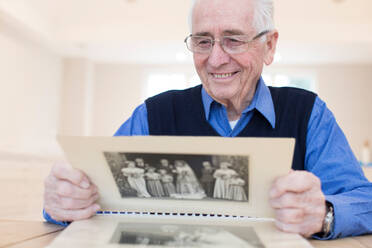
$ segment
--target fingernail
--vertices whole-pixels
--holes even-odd
[[[90,187],[90,183],[85,180],[83,180],[80,184],[81,187],[85,189],[89,188]]]

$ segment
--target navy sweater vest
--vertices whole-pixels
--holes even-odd
[[[292,168],[296,170],[304,170],[304,165],[306,150],[306,139],[308,122],[310,117],[316,96],[315,94],[301,89],[285,87],[281,88],[269,87],[273,100],[275,111],[276,121],[274,129],[263,115],[256,110],[247,126],[241,131],[238,137],[292,137],[296,139],[296,142]],[[149,131],[150,135],[187,136],[220,136],[208,122],[205,117],[205,113],[202,100],[201,91],[201,85],[185,90],[175,90],[162,93],[146,100],[146,106],[148,114]]]

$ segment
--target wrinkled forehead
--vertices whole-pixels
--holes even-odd
[[[192,17],[192,33],[210,33],[214,35],[219,35],[228,30],[232,30],[239,31],[244,34],[250,34],[254,33],[253,24],[252,26],[254,11],[254,0],[198,0],[195,4]]]

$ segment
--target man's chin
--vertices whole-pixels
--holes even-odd
[[[223,89],[212,89],[210,93],[210,96],[215,100],[220,103],[226,103],[227,101],[231,101],[236,94],[234,94],[225,88]]]

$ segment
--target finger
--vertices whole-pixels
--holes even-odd
[[[276,220],[275,223],[276,227],[280,230],[285,232],[296,233],[300,233],[301,229],[300,225],[298,224],[294,224],[284,223],[280,221]]]
[[[100,211],[100,207],[98,204],[94,204],[86,208],[82,209],[73,210],[57,209],[52,213],[48,212],[51,217],[55,220],[60,221],[71,221],[87,219],[94,215],[99,209]]]
[[[59,179],[66,180],[74,184],[86,189],[90,187],[90,181],[86,175],[82,172],[69,166],[68,164],[62,162],[58,162],[52,169],[52,172],[51,172],[53,176]]]
[[[58,196],[56,194],[52,194],[46,191],[44,194],[44,201],[43,206],[44,204],[44,210],[51,215],[55,210],[55,206],[58,201]]]
[[[309,172],[305,171],[291,171],[288,175],[281,177],[277,178],[274,182],[270,191],[270,198],[274,198],[279,197],[286,192],[292,192],[301,193],[309,190],[313,188],[320,188],[320,180],[316,176]]]
[[[63,180],[59,180],[56,184],[56,192],[58,196],[67,197],[76,199],[80,199],[84,200],[88,199],[98,191],[96,186],[92,184],[89,188],[85,189],[79,187],[67,181]]]
[[[68,210],[73,210],[82,209],[86,208],[90,206],[98,200],[99,196],[97,193],[90,198],[86,200],[75,199],[66,197],[61,197],[59,198],[57,203],[60,208]]]
[[[303,209],[299,208],[288,208],[284,209],[276,209],[275,212],[276,216],[276,220],[277,220],[282,223],[293,224],[298,224],[303,222],[305,215],[305,213]]]
[[[306,205],[306,202],[302,201],[303,195],[305,193],[301,194],[289,192],[286,192],[286,193],[277,198],[270,199],[270,206],[275,209],[290,208],[302,208],[305,203]]]
[[[287,192],[279,197],[270,199],[269,202],[271,207],[276,209],[285,208],[300,208],[307,209],[309,213],[310,212],[320,206],[324,206],[325,204],[325,197],[321,190],[317,191],[308,191],[303,193],[299,193]]]
[[[301,235],[307,238],[314,234],[315,233],[312,228],[312,226],[308,226],[303,224],[304,223],[299,224],[295,224],[283,223],[279,221],[275,221],[275,224],[279,230],[286,232],[292,233],[296,233]]]

